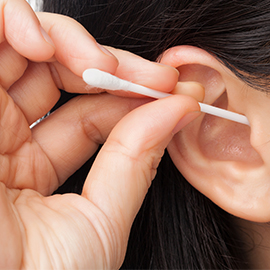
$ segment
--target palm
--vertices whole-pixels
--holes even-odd
[[[80,212],[76,210],[74,203],[77,199],[82,201],[78,204],[89,204],[88,200],[69,195],[67,200],[66,196],[42,197],[41,193],[48,196],[59,184],[57,175],[49,158],[32,134],[27,119],[22,111],[8,94],[6,90],[1,87],[0,92],[0,101],[1,105],[0,120],[1,131],[0,136],[0,145],[1,183],[0,187],[1,197],[0,211],[1,215],[1,242],[6,244],[1,251],[1,257],[5,258],[4,254],[8,254],[7,259],[13,262],[13,266],[27,266],[31,269],[40,266],[49,268],[53,266],[45,263],[51,261],[57,266],[62,267],[69,265],[72,266],[72,261],[84,254],[76,254],[76,250],[81,252],[82,250],[89,255],[91,254],[84,245],[86,236],[84,232],[88,231],[90,224]],[[75,242],[79,245],[81,249],[68,243],[70,239],[66,236],[71,232],[74,234]],[[58,256],[59,251],[67,256],[65,261],[60,262],[55,258],[51,260],[53,256]],[[76,224],[80,224],[80,229],[76,231]],[[47,250],[51,252],[43,252]],[[14,253],[14,257],[10,255]]]
[[[0,88],[0,125],[2,130],[0,134],[0,161],[1,167],[0,200],[0,217],[2,221],[0,225],[0,235],[1,243],[7,243],[0,246],[1,257],[6,259],[0,262],[0,269],[9,264],[11,269],[22,267],[28,269],[68,269],[85,268],[102,269],[114,266],[120,266],[125,252],[125,245],[128,235],[128,231],[121,228],[123,224],[130,224],[134,216],[134,207],[132,207],[132,216],[123,220],[122,212],[116,215],[119,211],[119,204],[127,205],[118,201],[115,207],[111,203],[106,215],[103,207],[107,208],[108,191],[113,189],[112,183],[104,184],[93,187],[90,180],[83,196],[71,194],[49,196],[68,176],[82,165],[96,150],[99,144],[105,140],[117,122],[132,109],[146,101],[118,97],[106,94],[78,96],[70,101],[33,128],[28,128],[31,123],[46,113],[48,108],[46,95],[50,97],[50,106],[55,103],[59,95],[57,84],[47,70],[52,68],[51,65],[60,65],[56,62],[51,64],[37,63],[33,64],[29,62],[27,66],[34,66],[33,71],[45,66],[43,73],[49,74],[44,80],[51,81],[52,92],[48,87],[48,83],[40,85],[39,80],[35,80],[35,74],[25,70],[24,75],[6,84],[11,86]],[[24,105],[30,100],[37,100],[36,108],[44,108],[40,110]],[[38,92],[33,94],[27,84],[34,81]],[[122,179],[121,172],[114,172],[112,179]],[[102,176],[107,170],[98,170],[101,179],[108,179],[108,175]],[[67,77],[74,76],[77,87],[80,79],[68,72]],[[136,191],[132,184],[129,190],[124,184],[125,192]],[[96,194],[92,197],[91,190],[95,190]],[[26,86],[24,92],[20,85]],[[148,188],[142,185],[145,192]],[[99,180],[94,175],[93,180]],[[139,202],[136,195],[136,204]],[[111,218],[112,212],[115,217]],[[81,91],[82,87],[76,90]],[[133,171],[129,172],[134,175]]]
[[[7,253],[7,260],[11,260],[14,268],[21,266],[31,269],[72,268],[82,268],[90,265],[97,269],[101,269],[108,265],[112,265],[111,259],[120,257],[114,255],[112,251],[107,251],[105,246],[109,240],[105,236],[109,234],[111,229],[110,223],[103,213],[85,198],[74,194],[46,197],[42,195],[48,195],[59,186],[59,179],[53,165],[55,165],[46,151],[44,140],[44,136],[39,136],[39,130],[48,124],[51,118],[30,130],[28,121],[22,111],[2,87],[0,92],[1,110],[0,121],[2,129],[0,150],[1,176],[0,195],[1,200],[0,209],[2,223],[0,228],[1,242],[7,244],[1,249],[2,258]],[[99,226],[105,229],[98,232],[95,228],[99,219]],[[83,215],[80,209],[88,209]],[[105,99],[115,98],[104,95]],[[88,243],[95,243],[93,246]],[[77,102],[77,107],[81,105]],[[39,141],[43,142],[40,146]]]
[[[81,197],[74,195],[43,197],[38,193],[32,190],[26,190],[20,191],[12,189],[8,190],[1,184],[2,201],[0,211],[6,215],[1,217],[5,222],[2,226],[1,231],[6,231],[1,237],[2,241],[6,243],[2,256],[8,254],[7,259],[12,261],[14,267],[22,267],[28,269],[77,269],[81,269],[91,265],[95,269],[103,269],[109,265],[119,265],[119,262],[114,262],[110,259],[117,258],[110,249],[106,255],[106,245],[109,240],[103,237],[111,231],[97,232],[94,225],[90,222],[93,220],[102,220],[99,224],[102,228],[108,228],[109,222],[89,201]],[[87,209],[87,213],[94,213],[86,217],[79,209]],[[9,229],[7,234],[6,225]],[[89,243],[95,243],[90,246]],[[107,254],[111,254],[111,258]]]
[[[93,111],[97,102],[116,103],[110,99],[118,99],[108,95],[88,96],[80,97],[71,101],[32,129],[28,127],[36,120],[44,115],[55,103],[59,97],[59,90],[51,71],[54,66],[61,68],[58,62],[44,63],[34,63],[27,60],[4,42],[0,49],[0,55],[8,55],[7,59],[2,59],[2,65],[9,68],[0,71],[1,82],[0,89],[0,142],[0,216],[1,220],[0,229],[0,235],[1,243],[6,243],[0,246],[1,257],[0,264],[1,269],[7,266],[12,269],[23,267],[29,269],[74,268],[82,268],[90,265],[96,268],[102,268],[109,263],[108,253],[117,258],[109,250],[106,257],[104,253],[108,225],[108,220],[99,210],[86,199],[78,195],[49,196],[64,180],[90,157],[117,121],[117,117],[108,125],[104,126],[104,130],[100,133],[93,122],[101,120],[93,115]],[[61,75],[63,79],[67,77],[72,78],[77,88],[70,84],[70,88],[82,91],[84,86],[80,78],[74,75],[67,69]],[[92,220],[101,220],[102,232],[92,229],[98,226],[92,224]],[[10,78],[8,71],[13,66],[17,66]],[[99,113],[101,118],[107,118],[105,114]],[[122,111],[118,116],[118,119],[126,112]],[[100,254],[100,260],[95,255],[96,253]],[[86,209],[84,215],[80,209]],[[91,247],[90,242],[96,243]],[[92,134],[97,141],[93,140]]]
[[[1,143],[0,147],[1,181],[9,188],[17,188],[21,189],[28,188],[35,189],[44,194],[49,194],[55,186],[50,184],[56,181],[57,177],[51,163],[40,146],[33,137],[27,121],[24,115],[20,109],[8,95],[3,88],[0,91],[1,110],[0,119],[1,130],[0,139]],[[43,180],[47,178],[47,182]]]

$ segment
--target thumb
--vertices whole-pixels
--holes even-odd
[[[83,191],[82,195],[95,204],[109,219],[111,223],[122,228],[115,229],[126,239],[133,221],[141,205],[155,175],[157,167],[166,147],[172,138],[174,133],[182,126],[181,119],[187,124],[195,118],[200,115],[198,103],[192,98],[188,96],[178,95],[167,97],[144,105],[134,110],[124,117],[115,127],[111,133],[96,159],[94,164],[88,175]]]
[[[36,16],[34,12],[28,3],[24,0],[9,0],[3,1],[0,1],[1,16],[0,14],[0,43],[6,39],[11,46],[19,53],[25,57],[31,60],[36,61],[44,61],[51,58],[53,56],[55,49],[53,44],[50,38],[46,32],[41,28],[39,21]]]

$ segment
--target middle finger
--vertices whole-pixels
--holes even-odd
[[[8,93],[13,99],[17,106],[20,108],[29,124],[31,124],[43,116],[55,105],[58,100],[60,96],[60,92],[55,83],[52,76],[48,64],[44,63],[37,63],[29,62],[28,66],[23,76],[16,82],[12,85],[8,91]]]

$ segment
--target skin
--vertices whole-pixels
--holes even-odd
[[[270,239],[269,227],[270,213],[269,208],[270,204],[269,141],[269,95],[248,85],[238,78],[214,57],[204,50],[190,46],[177,46],[164,53],[161,62],[179,69],[181,82],[192,81],[202,84],[205,90],[204,103],[210,104],[246,115],[250,123],[250,127],[209,115],[203,114],[174,136],[167,149],[174,163],[188,181],[198,190],[224,210],[239,218],[238,225],[242,234],[244,245],[247,250],[246,260],[250,263],[251,269],[270,269],[270,263],[269,257]]]
[[[94,39],[77,22],[62,16],[38,13],[39,19],[24,0],[0,1],[1,14],[0,23],[0,100],[1,104],[0,117],[1,132],[0,137],[0,201],[0,240],[0,269],[116,269],[120,267],[125,253],[130,227],[150,185],[163,152],[175,133],[181,128],[198,116],[199,105],[194,98],[182,95],[177,95],[152,102],[148,99],[119,97],[103,93],[95,94],[98,89],[92,89],[83,83],[81,75],[85,68],[94,67],[158,90],[168,92],[174,89],[178,80],[178,72],[174,68],[150,62],[127,52],[111,48],[111,53],[97,45]],[[50,196],[50,194],[87,160],[96,150],[99,144],[106,142],[88,176],[81,196],[72,194]],[[47,113],[59,99],[59,88],[72,92],[88,94],[73,99],[32,129],[28,126]],[[192,84],[191,91],[195,88],[193,96],[201,98],[203,89],[199,86]]]
[[[154,176],[160,159],[166,146],[177,167],[196,188],[225,210],[241,218],[239,224],[244,230],[243,239],[251,246],[250,259],[253,268],[260,269],[270,268],[268,248],[270,242],[268,222],[269,218],[269,135],[268,124],[269,98],[245,85],[205,51],[187,46],[171,48],[161,59],[162,65],[148,61],[128,52],[108,47],[100,47],[91,35],[72,19],[62,16],[43,13],[35,14],[24,0],[0,1],[1,14],[0,25],[0,120],[1,128],[0,161],[1,165],[0,182],[0,235],[1,269],[88,269],[119,268],[124,257],[130,228]],[[120,91],[113,96],[100,89],[95,89],[85,85],[81,78],[82,71],[94,67],[157,90],[178,94],[165,99],[155,101]],[[69,194],[49,196],[60,185],[94,153],[100,143],[105,143],[86,179],[82,195]],[[201,116],[194,121],[200,114],[197,100],[246,114],[251,124],[250,128],[210,116]],[[73,99],[32,129],[28,127],[52,108],[60,96],[59,90],[85,94]],[[225,151],[215,151],[219,147]]]

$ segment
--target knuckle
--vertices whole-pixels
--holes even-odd
[[[132,171],[136,173],[136,178],[139,179],[140,185],[144,180],[148,189],[150,186],[152,181],[155,177],[158,165],[164,152],[153,148],[149,149],[143,149],[135,145],[136,144],[131,145],[127,145],[120,140],[116,139],[111,139],[106,142],[106,151],[108,155],[115,156],[115,159],[119,160],[119,163],[125,164],[126,168],[131,168],[131,172]],[[122,158],[123,162],[120,161]]]
[[[81,127],[82,131],[89,140],[97,144],[103,144],[106,139],[106,137],[104,137],[99,127],[96,123],[94,119],[91,117],[81,117],[80,122]]]

